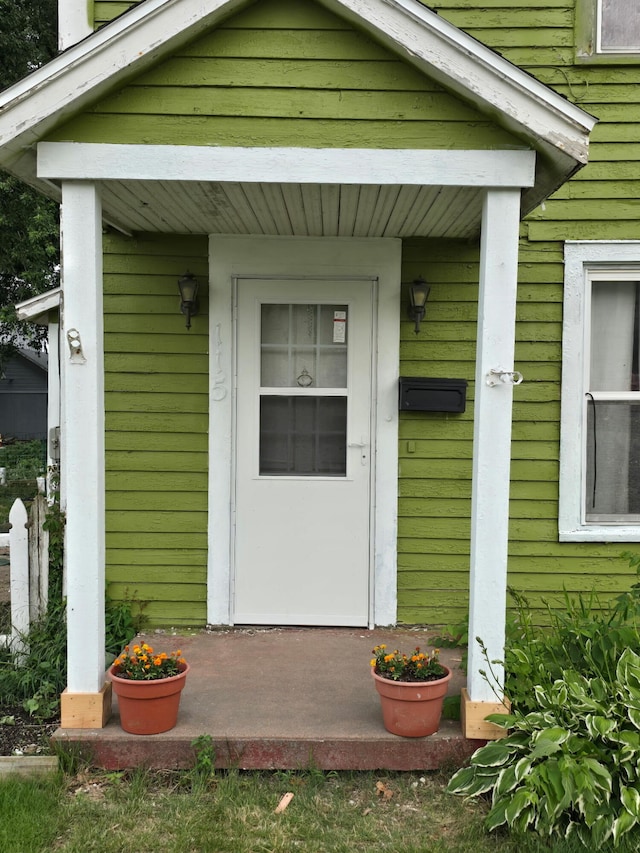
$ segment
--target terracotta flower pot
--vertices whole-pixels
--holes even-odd
[[[443,667],[447,674],[437,681],[401,682],[383,678],[375,673],[373,666],[371,670],[381,702],[384,727],[391,733],[406,737],[423,737],[435,733],[439,727],[444,700],[452,674],[448,667]]]
[[[117,667],[111,667],[109,671],[114,691],[118,697],[121,728],[130,733],[144,735],[161,733],[170,730],[176,725],[181,694],[190,668],[186,662],[178,675],[167,678],[145,681],[126,679],[118,676]]]

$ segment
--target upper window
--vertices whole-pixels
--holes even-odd
[[[640,541],[640,242],[626,241],[619,243],[592,242],[567,243],[565,250],[565,291],[563,345],[562,417],[560,483],[560,539]]]
[[[637,0],[597,0],[597,35],[596,48],[598,53],[640,53],[640,5]]]
[[[576,54],[578,61],[593,63],[634,63],[640,60],[640,0],[576,0],[575,13],[575,32]]]

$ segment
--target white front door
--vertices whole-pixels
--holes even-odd
[[[242,278],[237,279],[235,511],[233,621],[239,623],[367,626],[371,576],[372,366],[375,285],[373,280],[270,279]]]

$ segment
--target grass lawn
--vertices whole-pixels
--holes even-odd
[[[199,776],[186,772],[148,773],[115,773],[84,771],[71,775],[61,774],[47,778],[27,780],[14,777],[0,781],[0,853],[92,853],[291,853],[295,851],[339,853],[490,853],[573,853],[584,848],[562,842],[546,844],[530,836],[520,840],[494,834],[489,837],[482,828],[483,805],[471,804],[445,793],[446,776],[434,774],[283,772],[257,773],[230,772]],[[295,794],[287,808],[278,815],[275,810],[286,791]]]

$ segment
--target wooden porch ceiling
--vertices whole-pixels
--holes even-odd
[[[105,220],[125,232],[144,231],[174,233],[204,233],[288,236],[411,237],[474,238],[480,233],[483,190],[478,187],[333,184],[168,181],[100,181]]]

